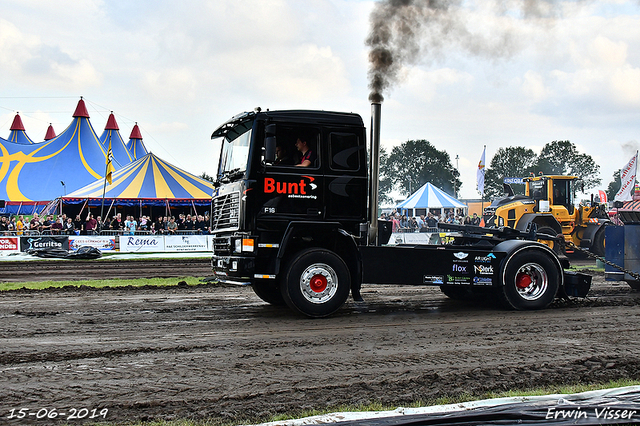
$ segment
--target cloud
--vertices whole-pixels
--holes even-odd
[[[84,89],[100,84],[102,76],[88,60],[74,58],[59,47],[43,43],[40,37],[23,32],[12,23],[0,19],[0,69],[4,75],[4,82],[11,80],[20,82],[24,84],[45,87],[56,84],[60,89],[69,89],[78,87]]]
[[[534,101],[537,102],[543,101],[545,99],[549,96],[549,91],[545,86],[545,82],[543,76],[533,71],[527,71],[524,76],[524,80],[522,84],[522,89],[525,95]]]

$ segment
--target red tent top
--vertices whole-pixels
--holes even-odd
[[[133,128],[130,137],[130,139],[142,139],[142,136],[138,126],[137,123],[136,123]]]
[[[16,116],[15,116],[12,124],[10,130],[13,131],[25,131],[25,129],[21,119],[18,112],[17,114],[16,112]]]
[[[111,113],[106,124],[105,130],[119,130],[119,129],[114,115],[112,111]]]
[[[52,139],[56,137],[55,131],[54,130],[52,126],[52,124],[50,124],[47,130],[44,140],[47,141]]]
[[[82,98],[79,101],[75,111],[73,115],[74,118],[81,117],[89,118],[89,115],[85,104]]]

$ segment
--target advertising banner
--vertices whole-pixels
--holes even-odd
[[[4,253],[19,252],[20,250],[19,237],[0,237],[0,253]]]
[[[77,251],[80,247],[84,246],[88,246],[96,248],[102,251],[115,251],[116,247],[116,236],[69,236],[69,250]]]
[[[57,248],[62,249],[69,250],[69,241],[68,236],[24,236],[20,238],[20,250],[23,252],[30,249],[36,249]]]
[[[164,236],[146,235],[135,235],[133,236],[119,236],[120,244],[120,252],[165,252]]]
[[[513,177],[504,177],[503,179],[503,183],[510,184],[523,184],[524,182],[523,178]]]
[[[170,236],[165,236],[165,251],[170,252],[205,252],[209,251],[207,237],[206,235],[174,235]]]

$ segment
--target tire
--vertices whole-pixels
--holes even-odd
[[[596,233],[590,250],[592,253],[598,256],[603,257],[605,256],[605,226],[602,226]]]
[[[258,297],[265,302],[275,306],[283,306],[286,304],[279,288],[276,282],[268,280],[259,280],[252,285],[253,290]]]
[[[532,310],[545,308],[553,301],[558,291],[560,282],[560,272],[550,255],[540,251],[523,251],[508,259],[504,273],[504,285],[500,294],[503,302],[508,308],[518,310]]]
[[[538,241],[552,249],[556,254],[561,254],[562,250],[561,245],[557,241],[538,238]],[[538,234],[557,235],[557,232],[550,227],[542,227],[536,231]]]
[[[350,291],[350,275],[346,264],[338,255],[329,250],[313,248],[302,251],[295,255],[287,264],[282,275],[280,288],[283,299],[290,308],[310,317],[318,318],[330,315],[336,311],[345,303]]]

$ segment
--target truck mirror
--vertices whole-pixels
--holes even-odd
[[[275,161],[276,149],[276,137],[274,136],[269,136],[265,138],[265,162],[268,163],[272,163]]]

